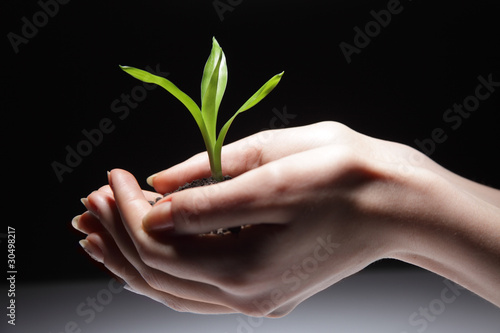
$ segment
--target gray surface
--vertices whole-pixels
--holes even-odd
[[[178,313],[144,297],[125,291],[117,291],[114,284],[109,287],[110,280],[56,285],[19,286],[16,300],[17,306],[16,327],[8,326],[4,318],[2,332],[16,332],[29,333],[33,332],[54,333],[66,332],[119,333],[200,332],[234,333],[269,332],[392,332],[396,333],[431,332],[445,333],[450,332],[500,332],[500,309],[465,290],[454,288],[441,277],[421,270],[409,271],[365,271],[349,278],[308,299],[287,316],[279,319],[266,319],[252,318],[242,315],[201,315]],[[102,300],[95,310],[86,303],[89,297]]]

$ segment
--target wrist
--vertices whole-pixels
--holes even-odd
[[[395,234],[393,251],[391,257],[413,264],[433,272],[460,284],[466,288],[497,304],[500,302],[500,294],[497,290],[500,282],[500,266],[498,260],[500,253],[500,231],[498,221],[500,214],[500,209],[483,198],[471,194],[469,187],[463,187],[461,183],[455,183],[440,175],[428,170],[424,170],[407,182],[409,195],[399,221],[401,226]]]

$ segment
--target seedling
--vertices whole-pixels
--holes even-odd
[[[257,104],[273,90],[279,82],[284,72],[276,75],[268,81],[238,109],[235,113],[225,124],[216,136],[217,119],[218,111],[226,88],[228,77],[228,73],[225,55],[215,38],[213,38],[213,43],[211,52],[204,69],[201,85],[201,108],[187,95],[171,82],[167,79],[133,67],[125,66],[120,66],[123,70],[132,76],[144,82],[157,84],[166,90],[184,104],[195,120],[202,134],[209,158],[212,177],[216,180],[221,182],[224,178],[222,172],[221,154],[222,146],[228,130],[237,115],[251,108]]]

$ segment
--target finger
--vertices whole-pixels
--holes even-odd
[[[177,311],[211,314],[221,314],[234,313],[235,310],[225,306],[208,302],[198,301],[180,297],[161,290],[158,290],[149,285],[138,270],[126,260],[114,243],[113,239],[109,235],[97,234],[95,233],[88,236],[87,240],[92,245],[97,246],[102,253],[103,257],[103,264],[114,274],[127,283],[128,288],[139,294],[144,295],[161,303]]]
[[[87,197],[86,200],[82,200],[88,210],[82,214],[74,217],[72,221],[72,226],[77,230],[83,233],[88,234],[95,232],[99,232],[105,229],[101,222],[97,217],[96,217],[98,213],[96,207],[93,203],[93,201],[89,201]],[[97,192],[103,193],[108,197],[107,199],[111,206],[115,204],[114,202],[113,193],[109,185],[100,187]],[[143,191],[145,198],[150,202],[154,202],[163,197],[161,194],[155,192],[147,191]]]
[[[332,136],[338,135],[327,122],[313,125],[294,128],[263,131],[225,146],[222,148],[223,174],[234,177],[265,164],[285,156],[328,144],[332,142]],[[195,155],[184,162],[149,177],[147,182],[161,193],[167,193],[175,191],[178,187],[194,180],[210,176],[210,170],[208,156],[206,152]]]
[[[328,188],[329,184],[325,184],[325,179],[333,180],[341,176],[342,170],[346,169],[341,165],[350,163],[350,152],[343,149],[335,149],[330,146],[322,147],[291,155],[249,171],[233,179],[220,183],[203,187],[188,189],[172,194],[157,203],[145,217],[143,221],[144,229],[148,231],[160,231],[164,228],[173,228],[179,234],[203,234],[219,228],[230,228],[244,225],[269,224],[283,224],[298,218],[304,208],[314,205],[314,200]],[[339,168],[324,168],[325,165],[335,165]]]
[[[169,193],[174,191],[179,187],[195,179],[208,178],[211,174],[208,157],[206,151],[195,155],[187,160],[166,170],[157,173],[147,178],[147,183],[160,193]]]
[[[179,187],[194,180],[204,178],[210,177],[211,173],[209,160],[206,152],[198,154],[183,162],[170,168],[149,177],[147,181],[149,185],[154,186],[155,190],[161,193],[170,193],[174,191]],[[260,160],[262,146],[258,144],[259,140],[255,140],[256,136],[252,136],[226,146],[222,147],[223,174],[234,177],[258,166],[265,161]]]
[[[122,216],[118,210],[115,199],[112,195],[104,193],[99,191],[95,191],[88,196],[88,204],[92,206],[95,211],[94,215],[98,218],[106,230],[111,236],[125,258],[135,267],[142,267],[144,264],[141,259],[136,248],[136,246],[131,237],[122,220]]]
[[[110,256],[104,257],[108,262],[115,266],[120,266],[125,260],[135,267],[152,287],[161,291],[165,291],[177,297],[196,301],[205,302],[224,305],[230,298],[218,288],[210,284],[196,281],[192,274],[184,274],[184,278],[174,276],[153,268],[144,263],[133,242],[128,233],[121,222],[121,218],[115,206],[109,208],[109,200],[113,200],[110,195],[102,192],[94,192],[89,196],[89,200],[99,213],[98,217],[107,228],[107,233],[109,233],[108,241],[103,246],[107,246]],[[167,252],[158,246],[157,254],[161,257],[160,261],[166,261]],[[154,240],[150,239],[149,247],[153,246]]]
[[[109,194],[102,191],[93,191],[88,197],[86,203],[88,208],[106,231],[111,235],[122,252],[133,264],[138,264],[141,262],[133,259],[137,256],[137,251],[135,251],[135,246],[130,237],[121,219],[120,213],[117,208],[115,200],[112,194]]]
[[[88,211],[87,211],[80,215],[76,216],[72,221],[72,226],[77,230],[87,235],[94,232],[101,232],[105,230],[105,229],[97,217]]]
[[[143,219],[144,228],[147,232],[168,230],[173,228],[177,233],[202,234],[221,228],[231,228],[249,224],[276,223],[285,223],[294,211],[284,209],[285,199],[282,190],[282,186],[276,178],[276,174],[282,173],[279,166],[269,165],[248,172],[234,179],[213,185],[184,190],[173,194],[158,202]]]
[[[108,221],[109,227],[108,229],[118,243],[120,248],[129,258],[133,259],[134,254],[130,248],[135,246],[135,251],[138,252],[141,261],[145,261],[148,266],[152,264],[146,260],[154,253],[155,258],[160,257],[167,263],[178,254],[170,244],[162,244],[151,237],[143,230],[142,220],[146,213],[150,211],[152,207],[146,200],[135,178],[129,172],[122,170],[116,169],[111,171],[109,177],[117,208],[120,214],[122,223],[114,223]],[[176,267],[169,267],[165,265],[169,274],[182,278],[187,278],[187,273]],[[162,263],[152,267],[159,269],[163,267]],[[128,240],[132,241],[133,246],[127,245]],[[133,265],[137,267],[141,263],[137,261]],[[123,229],[126,229],[127,234],[123,234]],[[121,224],[124,228],[119,229]],[[172,227],[171,224],[166,227]]]
[[[100,191],[101,191],[108,194],[112,195],[112,190],[110,186],[109,185],[105,185],[101,187],[97,190]]]
[[[144,215],[151,209],[151,205],[146,198],[133,175],[124,170],[116,169],[110,172],[109,176],[109,180],[116,204],[122,218],[125,227],[133,240],[144,234],[141,221]]]
[[[148,191],[142,190],[144,197],[149,201],[156,201],[156,199],[164,197],[163,196],[163,195],[159,193],[151,191]],[[108,195],[113,196],[113,192],[110,186],[108,185],[104,185],[106,186],[102,186],[98,191],[104,193]]]
[[[241,258],[244,251],[253,247],[251,246],[240,247],[236,238],[228,237],[219,241],[216,237],[191,236],[183,237],[172,237],[167,234],[164,238],[152,237],[128,219],[138,218],[137,211],[128,211],[135,200],[145,201],[140,198],[138,186],[133,176],[126,172],[114,169],[111,173],[111,182],[114,195],[120,212],[116,212],[117,217],[113,217],[114,211],[106,209],[99,209],[102,222],[115,241],[120,250],[130,263],[145,275],[149,272],[148,268],[163,272],[179,279],[198,282],[219,287],[226,285],[226,281],[235,280],[231,269]],[[204,292],[209,296],[205,297],[202,292],[199,292],[200,297],[222,304],[229,300],[224,300],[224,293],[217,293],[206,288]],[[98,205],[107,206],[106,198],[100,198],[99,193],[93,193],[88,199]],[[151,209],[148,202],[147,209]],[[224,256],[224,260],[220,260]]]

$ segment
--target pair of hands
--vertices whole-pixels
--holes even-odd
[[[109,183],[82,200],[88,210],[73,220],[73,226],[88,236],[81,243],[88,253],[126,283],[127,289],[154,299],[176,310],[201,313],[243,313],[248,315],[278,317],[287,314],[305,299],[381,258],[396,257],[408,250],[408,234],[415,235],[413,226],[423,219],[421,211],[430,204],[438,205],[439,190],[434,190],[436,183],[446,183],[448,174],[423,155],[405,146],[364,136],[338,123],[325,122],[303,127],[262,132],[223,147],[222,156],[224,172],[234,178],[228,181],[205,187],[189,189],[169,195],[152,206],[148,202],[164,193],[171,192],[184,183],[210,175],[208,156],[199,154],[180,164],[154,175],[148,179],[158,193],[141,190],[133,176],[124,170],[112,170],[109,175]],[[248,225],[237,235],[206,235],[210,230]]]

